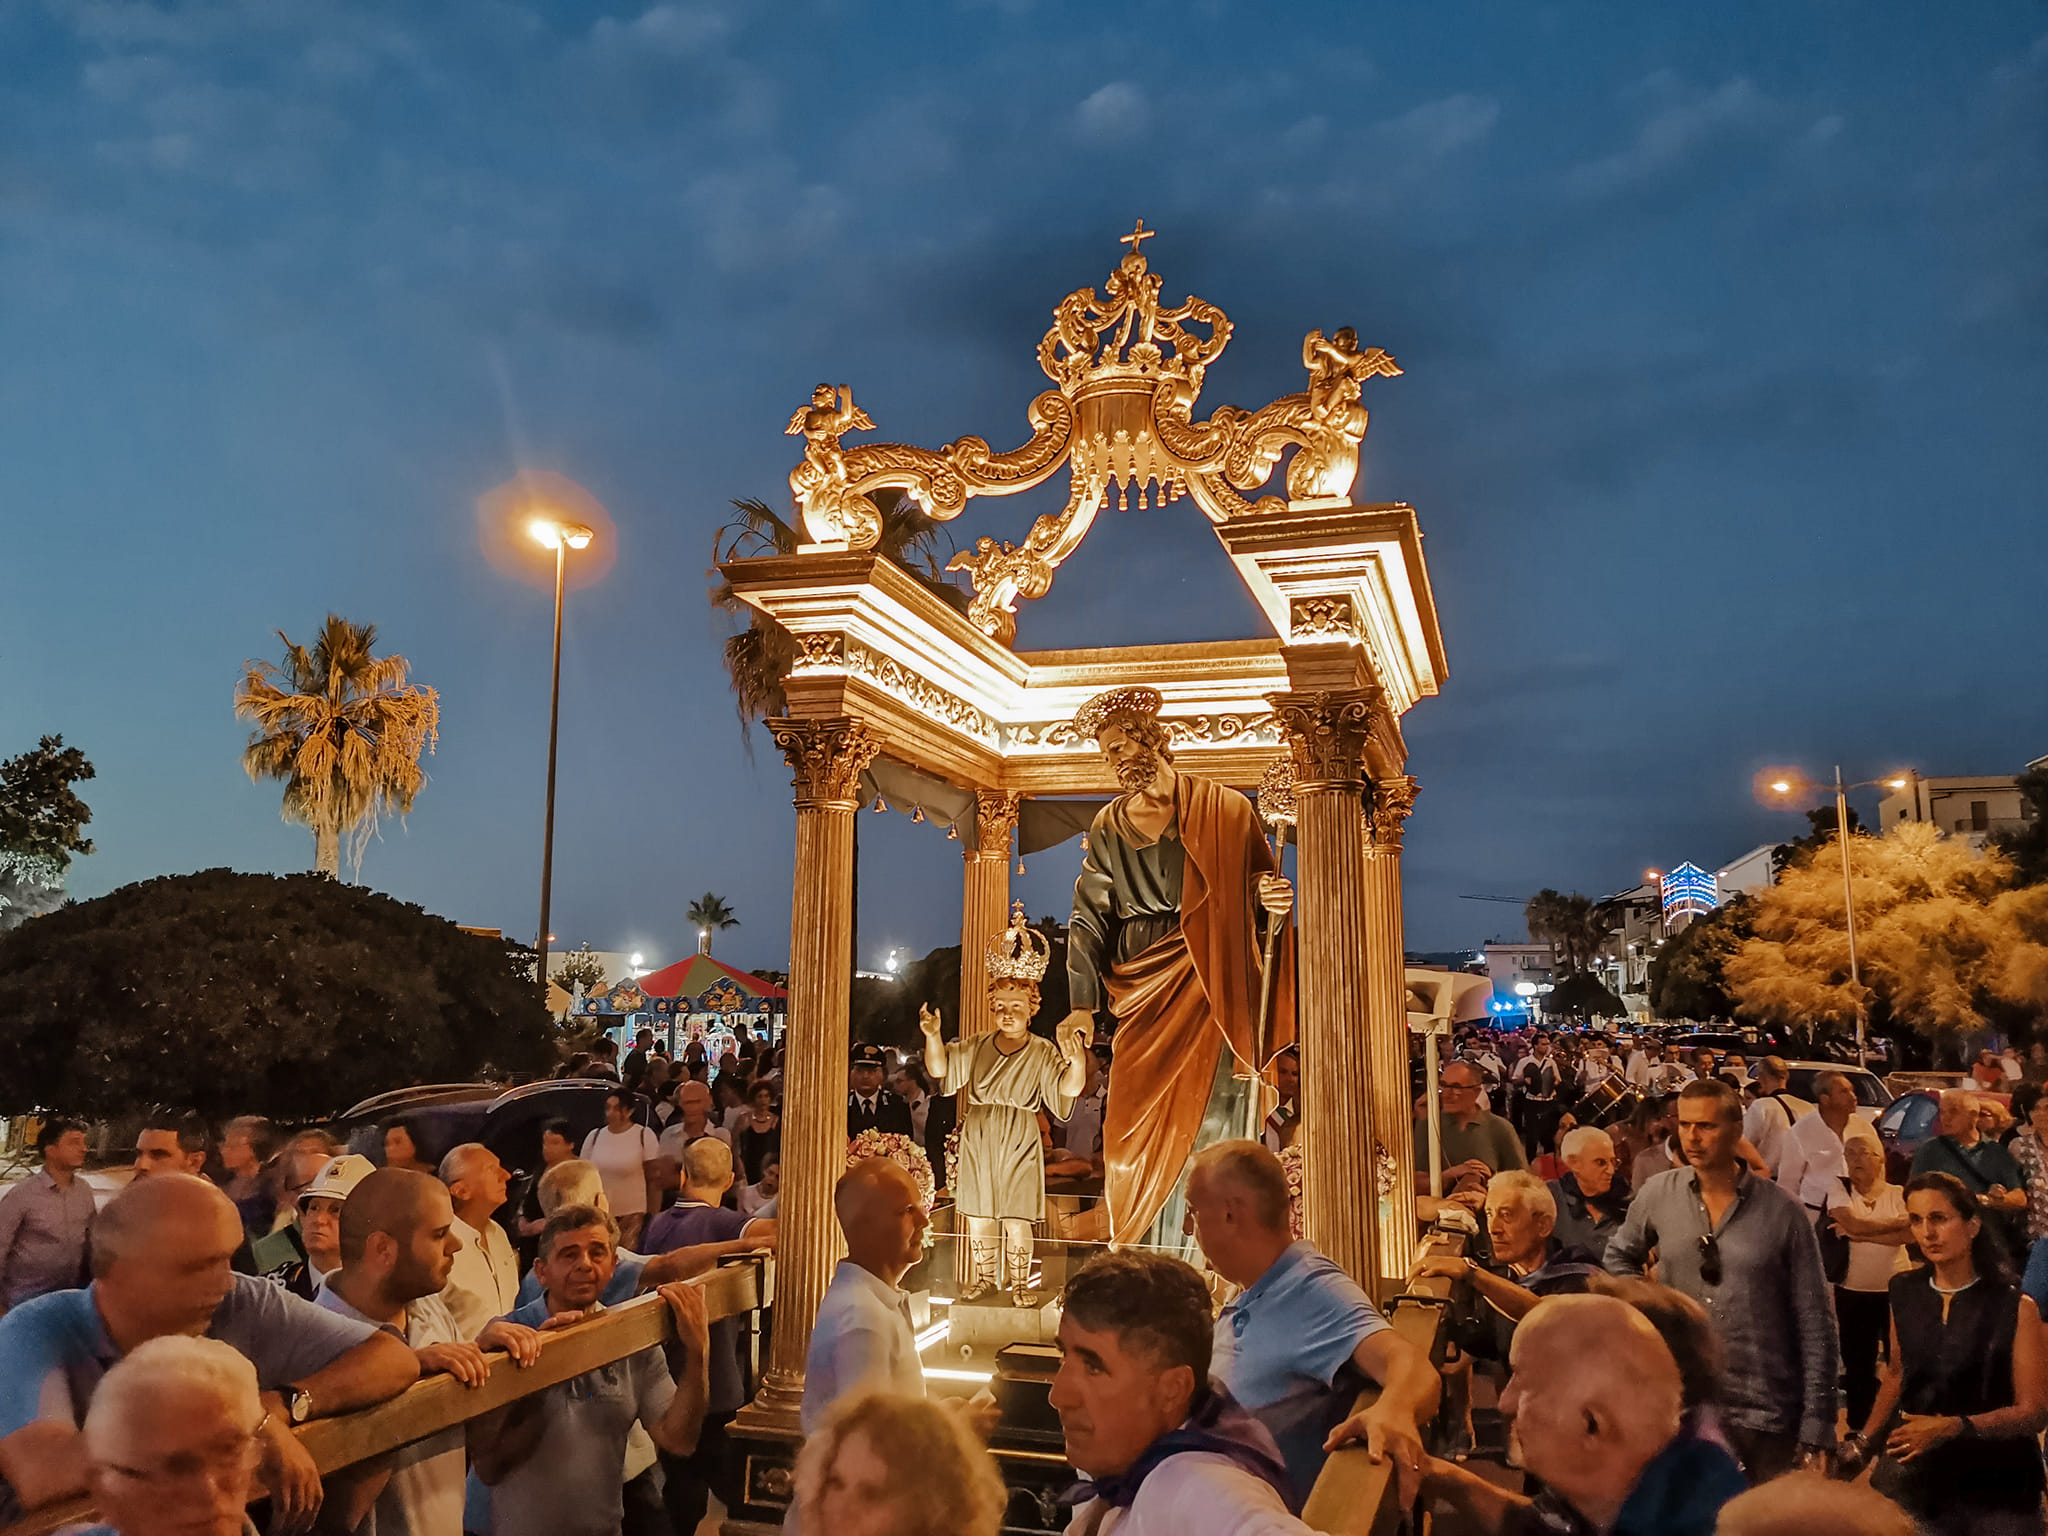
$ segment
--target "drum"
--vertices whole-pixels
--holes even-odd
[[[1621,1074],[1615,1073],[1588,1091],[1571,1112],[1577,1123],[1604,1129],[1626,1121],[1642,1103],[1639,1091],[1627,1082]]]

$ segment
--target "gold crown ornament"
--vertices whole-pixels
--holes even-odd
[[[1028,926],[1023,901],[1013,903],[1009,927],[990,941],[985,952],[985,969],[989,982],[1012,980],[1037,985],[1046,973],[1051,957],[1050,941],[1043,934]]]
[[[1162,705],[1162,697],[1158,690],[1143,685],[1108,690],[1088,700],[1076,715],[1073,725],[1078,735],[1090,740],[1097,738],[1104,727],[1119,720],[1139,719],[1156,720]]]

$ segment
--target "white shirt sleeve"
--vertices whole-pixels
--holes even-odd
[[[1113,1512],[1098,1526],[1098,1536],[1182,1536],[1191,1531],[1206,1536],[1308,1536],[1312,1529],[1290,1514],[1271,1487],[1221,1456],[1188,1452],[1172,1458],[1146,1479],[1129,1511]]]

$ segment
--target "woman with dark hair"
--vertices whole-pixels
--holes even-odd
[[[384,1166],[435,1175],[436,1168],[414,1122],[403,1116],[387,1122],[383,1128],[382,1139]]]
[[[1893,1277],[1889,1359],[1869,1419],[1847,1449],[1859,1455],[1883,1436],[1883,1455],[1871,1484],[1906,1507],[1934,1536],[2039,1536],[2045,1472],[2036,1436],[2048,1422],[2048,1332],[2034,1307],[2024,1304],[2001,1243],[1987,1228],[1978,1196],[1952,1174],[1932,1173],[1913,1177],[1905,1192],[1912,1237],[1928,1260],[1927,1266]]]
[[[749,1114],[740,1121],[732,1137],[733,1160],[743,1169],[745,1181],[749,1184],[759,1183],[766,1156],[771,1152],[779,1154],[781,1149],[779,1117],[775,1108],[775,1087],[768,1080],[755,1080],[749,1091]]]

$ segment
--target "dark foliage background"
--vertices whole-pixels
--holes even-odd
[[[417,1082],[472,1080],[487,1067],[520,1072],[550,1065],[550,1023],[517,945],[464,932],[446,920],[384,895],[316,875],[273,876],[214,870],[141,882],[39,918],[0,937],[0,1111],[52,1108],[83,1114],[114,1113],[151,1103],[187,1105],[213,1116],[248,1112],[297,1119],[332,1114],[371,1094]]]

